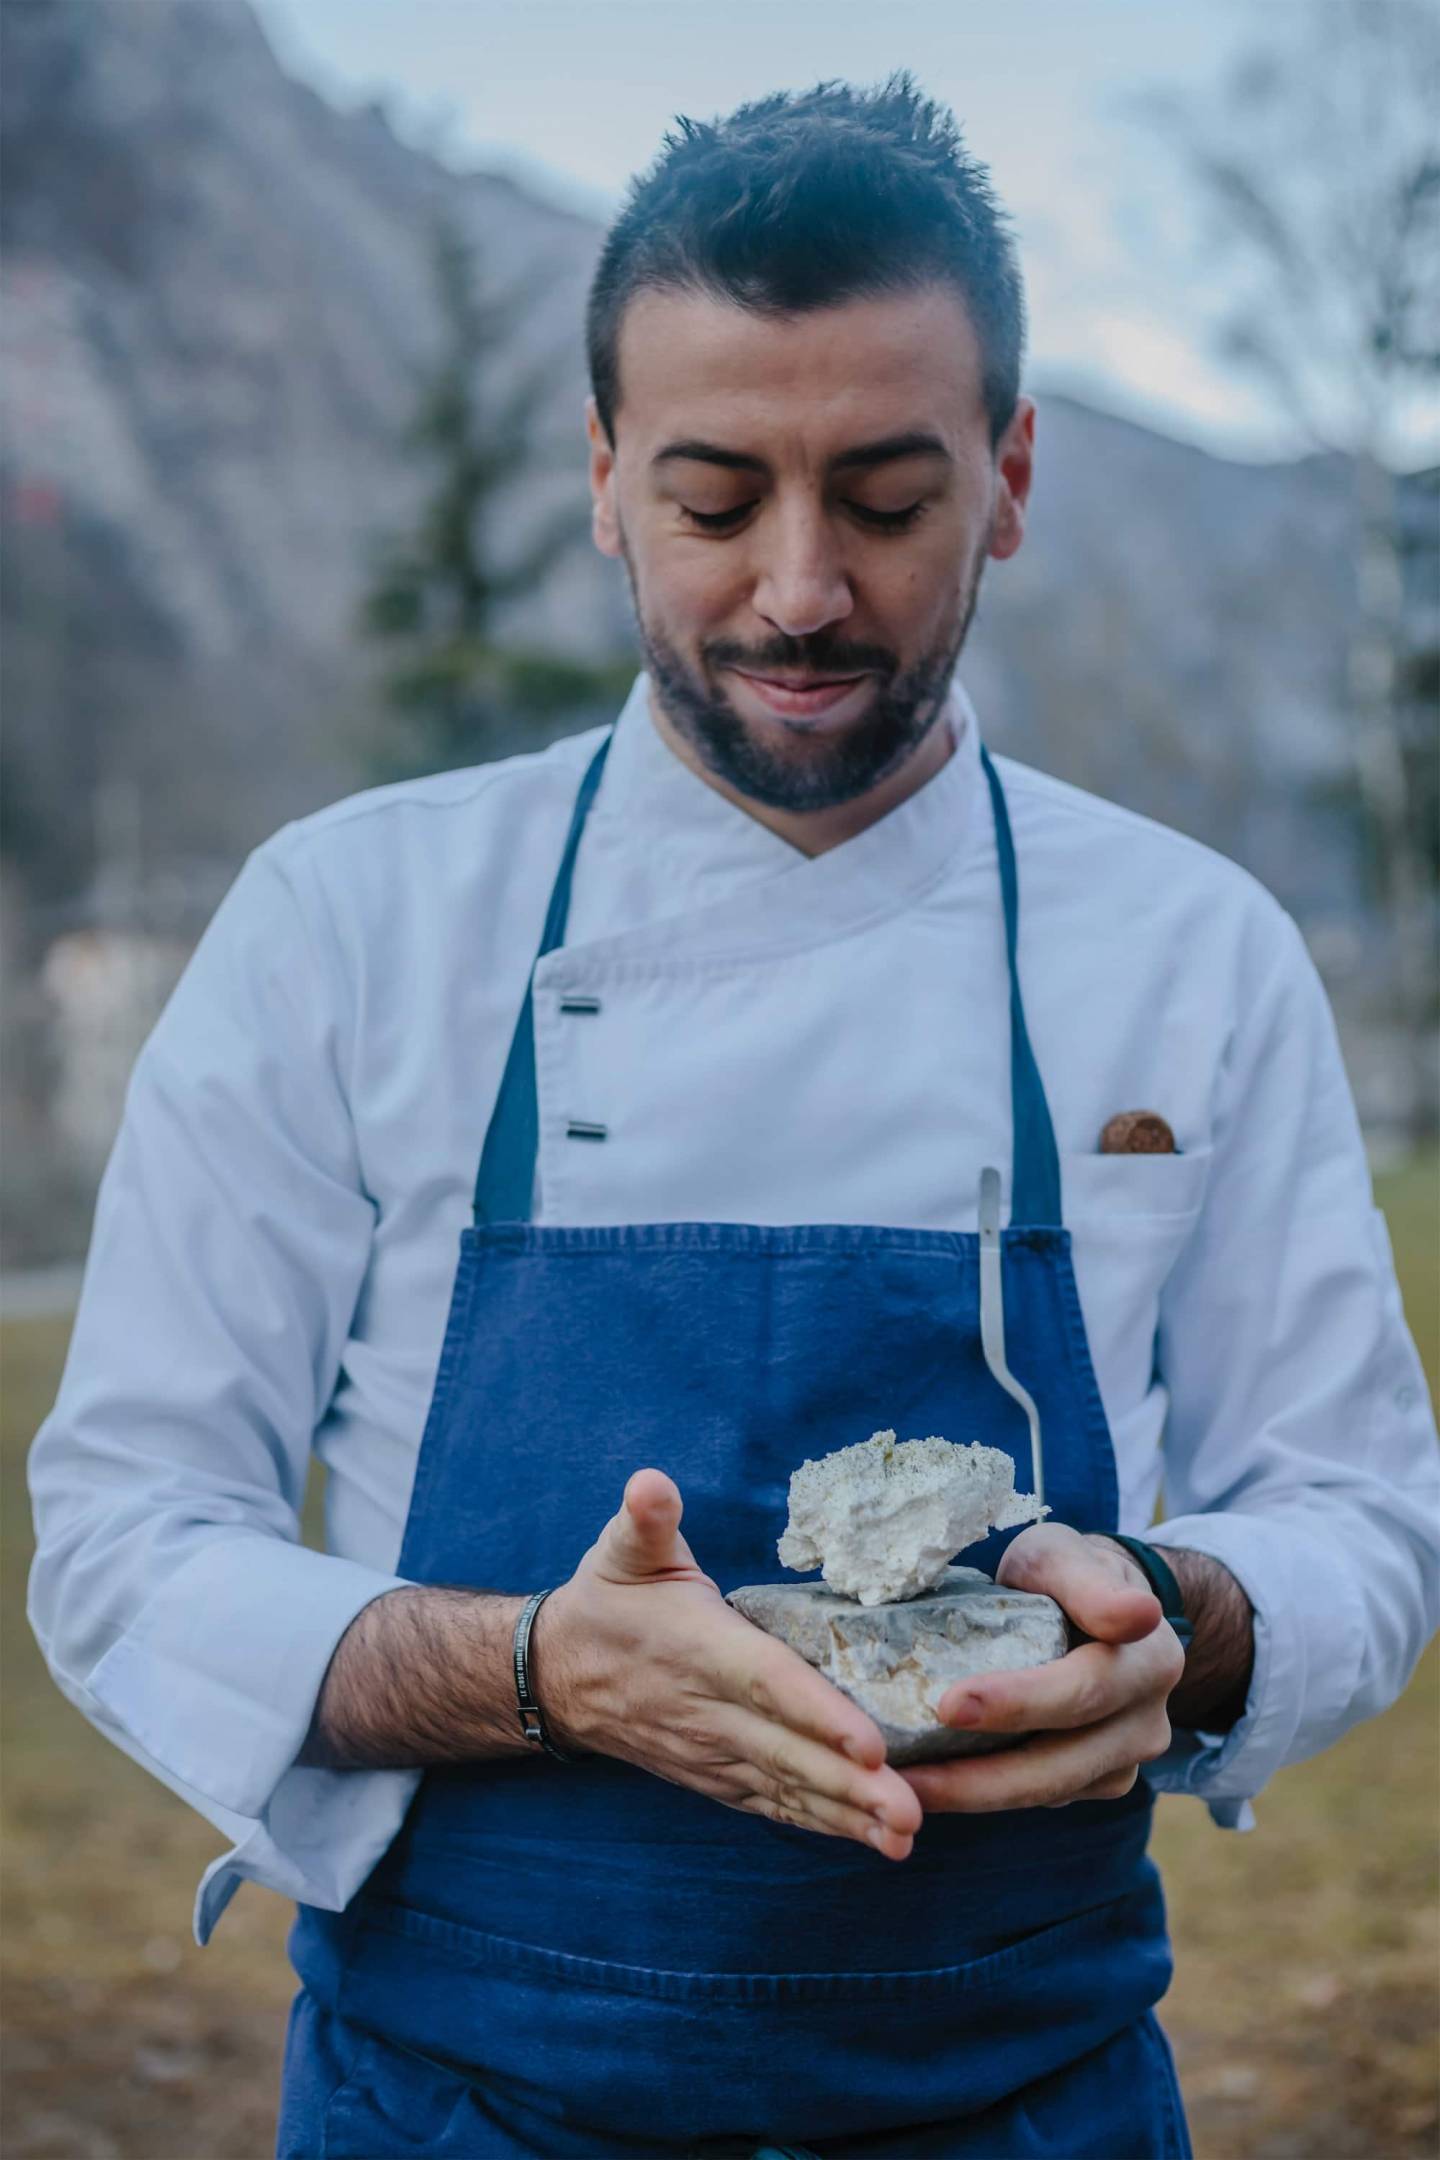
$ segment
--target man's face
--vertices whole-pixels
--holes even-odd
[[[643,292],[625,309],[619,341],[621,400],[613,454],[591,400],[588,411],[596,546],[626,563],[649,675],[665,716],[711,770],[745,796],[790,812],[827,808],[862,795],[908,759],[940,714],[971,619],[986,556],[1007,557],[1020,545],[1029,484],[1034,405],[1025,399],[993,454],[982,397],[979,346],[960,297],[946,284],[888,297],[857,299],[776,322],[707,295]]]

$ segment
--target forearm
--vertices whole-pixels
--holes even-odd
[[[1174,1572],[1194,1631],[1183,1674],[1167,1701],[1171,1725],[1189,1731],[1229,1732],[1244,1714],[1254,1661],[1253,1611],[1242,1587],[1227,1567],[1207,1554],[1156,1545]]]
[[[513,1656],[514,1628],[525,1601],[523,1596],[412,1585],[386,1594],[367,1604],[341,1638],[327,1672],[299,1763],[333,1769],[396,1768],[516,1756],[531,1751],[518,1722]],[[532,1624],[529,1652],[531,1681],[552,1723],[545,1651],[554,1641],[546,1624],[553,1600],[546,1600]]]

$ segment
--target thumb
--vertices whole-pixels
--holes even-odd
[[[1017,1538],[1004,1553],[995,1579],[1003,1585],[1047,1594],[1057,1602],[1075,1627],[1095,1641],[1118,1644],[1139,1641],[1154,1632],[1164,1616],[1158,1599],[1123,1550],[1102,1537],[1092,1539],[1061,1525],[1038,1525]]]
[[[695,1560],[679,1529],[683,1505],[678,1486],[666,1473],[648,1467],[633,1473],[627,1482],[620,1510],[607,1525],[600,1541],[600,1559],[606,1574],[613,1579],[635,1581],[679,1571],[695,1572]]]

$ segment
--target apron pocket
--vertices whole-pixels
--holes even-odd
[[[556,2097],[549,2095],[542,2111],[499,2079],[487,2075],[483,2082],[362,2032],[348,2076],[330,2100],[317,2141],[303,2149],[326,2160],[399,2160],[411,2155],[428,2160],[606,2160],[592,2130],[564,2123]],[[674,2146],[606,2148],[617,2160],[672,2159]]]
[[[966,1963],[912,1971],[848,1973],[719,1973],[618,1965],[500,1938],[406,1905],[369,1905],[350,1951],[342,1987],[341,2014],[484,2088],[493,2086],[543,2114],[561,2108],[565,2122],[639,2142],[749,2132],[798,2143],[947,2120],[983,2109],[1095,2049],[1150,2009],[1168,1986],[1171,1963],[1158,1880]]]

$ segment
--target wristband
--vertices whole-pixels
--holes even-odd
[[[1163,1556],[1152,1545],[1133,1537],[1112,1532],[1105,1535],[1128,1552],[1145,1575],[1161,1605],[1164,1617],[1171,1626],[1187,1655],[1194,1635],[1194,1626],[1186,1614],[1178,1580]]]
[[[514,1635],[513,1656],[520,1723],[525,1739],[561,1761],[570,1762],[581,1760],[581,1756],[561,1749],[552,1742],[546,1733],[540,1707],[531,1690],[528,1660],[529,1640],[534,1618],[544,1600],[551,1592],[547,1589],[530,1596],[518,1617]]]

